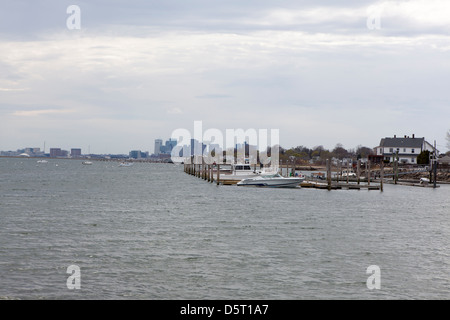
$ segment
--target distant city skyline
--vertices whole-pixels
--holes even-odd
[[[181,128],[192,130],[193,121],[202,120],[205,128],[230,129],[279,129],[280,145],[285,148],[322,145],[329,150],[339,143],[349,149],[361,144],[374,148],[384,136],[414,134],[436,142],[443,153],[447,150],[445,137],[449,129],[450,67],[448,63],[450,14],[450,2],[445,0],[375,1],[371,0],[330,2],[306,0],[260,1],[221,1],[197,0],[189,3],[176,0],[160,1],[80,1],[80,22],[70,29],[67,10],[73,3],[67,0],[57,1],[38,0],[15,6],[5,1],[0,4],[0,150],[13,150],[18,148],[51,146],[67,150],[79,148],[98,154],[125,154],[131,150],[153,151],[155,138],[170,137],[174,130]]]

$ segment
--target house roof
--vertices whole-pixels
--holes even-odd
[[[380,147],[386,147],[399,148],[403,147],[414,148],[420,148],[422,147],[424,142],[424,138],[393,138],[386,137],[386,138],[381,139],[380,143]]]
[[[443,157],[438,159],[439,162],[442,163],[450,163],[450,156],[445,156]]]

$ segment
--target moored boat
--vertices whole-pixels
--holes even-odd
[[[265,174],[254,177],[243,179],[236,184],[239,186],[252,186],[267,187],[290,188],[295,188],[299,186],[301,182],[303,182],[305,178],[303,176],[297,177],[286,177],[281,176],[278,172],[273,174]]]

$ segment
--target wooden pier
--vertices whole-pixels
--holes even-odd
[[[330,185],[326,184],[328,183],[324,183],[313,181],[305,181],[300,184],[300,187],[305,188],[325,189],[332,190],[346,189],[351,190],[359,190],[363,189],[372,190],[381,190],[380,185],[368,185],[349,183],[333,183]]]
[[[342,189],[349,190],[378,190],[383,192],[384,183],[403,186],[410,186],[428,188],[433,188],[440,187],[435,183],[431,183],[411,181],[403,181],[399,180],[397,175],[394,175],[394,179],[388,179],[384,172],[384,166],[383,162],[380,164],[379,171],[372,175],[370,161],[365,164],[365,170],[361,173],[361,162],[359,159],[357,165],[356,177],[349,178],[350,167],[347,163],[347,176],[342,176],[342,166],[339,166],[333,178],[331,167],[331,161],[329,158],[326,163],[326,174],[322,176],[322,180],[318,179],[308,178],[299,185],[298,189],[304,188],[308,188],[332,190],[338,190]],[[231,174],[232,169],[224,169],[231,164],[207,164],[202,157],[195,159],[191,156],[190,163],[184,163],[184,172],[202,179],[210,183],[215,183],[218,185],[235,185],[241,180]],[[284,165],[281,164],[278,168],[281,174],[287,177],[295,175],[295,166],[287,163]]]
[[[224,166],[230,164],[213,164],[213,165],[205,163],[203,159],[195,159],[191,156],[190,163],[184,163],[184,171],[189,174],[206,181],[210,183],[216,183],[216,185],[236,185],[240,180],[232,176],[230,170],[223,170]],[[358,176],[356,180],[348,178],[343,182],[337,177],[336,182],[332,181],[330,161],[327,161],[327,177],[326,182],[323,182],[311,180],[306,180],[299,185],[296,189],[307,188],[334,190],[342,189],[353,190],[359,190],[363,189],[368,190],[379,190],[383,191],[383,180],[381,180],[379,184],[370,184],[370,165],[369,168],[369,172],[365,178],[361,179],[358,172]],[[286,176],[295,175],[294,166],[290,167],[286,167]],[[361,180],[365,180],[368,182],[363,184]]]

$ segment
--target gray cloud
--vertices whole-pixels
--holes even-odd
[[[449,111],[447,107],[449,74],[448,53],[450,49],[446,14],[436,14],[439,8],[446,8],[444,1],[391,2],[359,1],[174,1],[120,1],[77,1],[81,9],[82,29],[71,31],[66,28],[66,9],[73,1],[17,1],[0,4],[0,116],[2,120],[0,131],[0,150],[29,146],[51,138],[62,145],[107,145],[110,152],[128,152],[131,140],[134,146],[152,151],[153,138],[168,137],[175,128],[191,128],[194,120],[203,120],[205,128],[280,128],[283,146],[307,145],[333,147],[338,141],[351,148],[359,144],[375,146],[384,135],[414,133],[438,139],[448,130]],[[366,25],[368,7],[385,6],[380,14],[381,30],[369,30]]]

